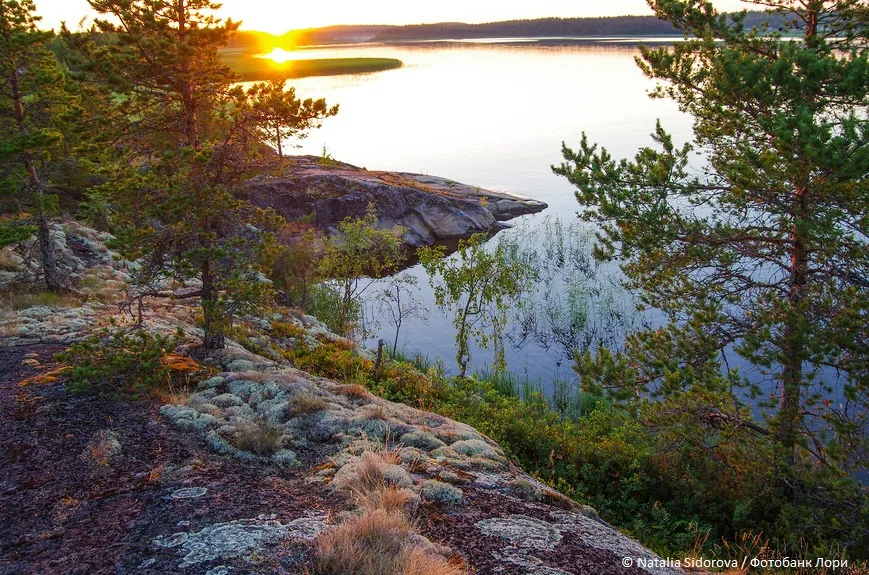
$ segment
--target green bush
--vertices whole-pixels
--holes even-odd
[[[58,360],[70,365],[73,369],[68,389],[75,394],[92,393],[126,396],[135,396],[143,394],[161,385],[167,385],[171,380],[172,368],[165,358],[185,340],[181,331],[170,337],[151,333],[145,330],[128,331],[123,329],[110,330],[105,328],[101,333],[71,345],[69,349],[57,355]]]

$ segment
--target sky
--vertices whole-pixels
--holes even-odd
[[[644,0],[439,0],[435,2],[412,0],[327,0],[320,2],[281,0],[223,0],[221,15],[243,21],[243,29],[264,31],[279,34],[292,29],[319,27],[337,24],[410,24],[448,21],[473,23],[517,19],[549,17],[611,16],[633,14],[652,14]],[[58,29],[61,21],[65,21],[74,30],[83,16],[92,15],[86,0],[35,0],[38,12],[43,18],[41,27]],[[723,10],[737,10],[750,6],[737,0],[715,0],[716,7]]]

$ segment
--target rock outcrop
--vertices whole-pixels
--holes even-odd
[[[539,212],[548,207],[545,203],[518,195],[482,189],[433,176],[394,172],[368,171],[348,164],[323,160],[309,155],[287,159],[287,175],[277,178],[257,178],[248,184],[249,199],[258,206],[274,208],[282,217],[292,221],[309,216],[320,230],[333,231],[344,218],[364,218],[369,205],[373,205],[382,227],[402,226],[406,228],[404,239],[409,246],[418,247],[468,237],[474,233],[498,231],[504,227],[503,222],[521,215]]]
[[[594,511],[551,490],[515,466],[495,442],[466,424],[378,397],[364,387],[317,377],[297,368],[280,354],[255,353],[231,340],[226,350],[196,357],[205,375],[187,380],[188,389],[171,389],[158,399],[125,401],[110,397],[70,395],[64,386],[69,370],[58,364],[55,354],[107,324],[130,324],[111,304],[94,300],[88,303],[69,301],[3,312],[0,321],[0,504],[5,520],[0,522],[0,574],[169,574],[208,575],[317,573],[318,541],[367,517],[395,519],[399,504],[409,519],[400,521],[400,551],[415,559],[438,561],[452,573],[532,575],[628,574],[679,575],[670,567],[638,568],[636,561],[657,556],[607,524]],[[245,342],[250,347],[292,350],[294,346],[353,345],[308,316],[283,308],[268,318],[246,318],[258,337]],[[195,307],[170,299],[146,300],[145,326],[166,335],[180,328],[194,346],[201,333],[194,322]],[[123,283],[124,272],[94,258],[90,264]],[[364,507],[375,500],[390,511]],[[174,350],[179,358],[194,347]],[[359,503],[363,486],[369,499]],[[624,557],[636,564],[625,568]]]

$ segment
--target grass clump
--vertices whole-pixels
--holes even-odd
[[[340,386],[337,390],[337,392],[349,398],[358,399],[362,400],[371,397],[371,393],[363,386],[356,384],[348,384]]]
[[[354,461],[341,468],[333,481],[333,485],[350,494],[360,510],[360,515],[320,535],[315,543],[315,572],[320,575],[459,575],[465,570],[445,559],[451,552],[430,542],[419,533],[414,519],[420,499],[410,488],[413,479],[398,465],[402,452],[381,450],[377,452],[367,451]]]
[[[8,293],[4,299],[4,307],[15,311],[19,311],[35,307],[44,307],[54,309],[60,309],[76,307],[82,303],[77,297],[67,294],[59,294],[47,291],[27,292],[16,291]]]
[[[239,450],[249,452],[261,457],[268,457],[280,451],[283,446],[283,434],[280,428],[270,424],[262,419],[256,421],[242,420],[231,434],[226,438],[228,443]]]
[[[461,575],[463,570],[449,562],[433,550],[419,545],[419,537],[412,523],[404,514],[379,509],[366,513],[320,535],[316,542],[316,573],[323,575],[444,575]]]
[[[294,396],[288,412],[293,417],[317,413],[328,409],[329,403],[322,399],[311,394],[305,393]]]

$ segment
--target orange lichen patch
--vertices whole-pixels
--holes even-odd
[[[33,358],[29,358],[21,362],[21,366],[24,367],[29,367],[38,368],[42,367],[41,363],[37,359]]]
[[[373,172],[379,179],[388,184],[403,187],[412,188],[422,192],[455,199],[456,195],[440,188],[435,186],[428,185],[408,177],[388,172],[379,172]]]
[[[200,372],[203,368],[199,363],[189,357],[172,354],[164,356],[161,360],[161,364],[174,373],[180,373],[185,374]]]
[[[150,471],[147,479],[148,483],[153,483],[159,479],[162,475],[165,469],[166,465],[161,463],[159,466]]]
[[[337,466],[332,462],[328,462],[314,468],[312,472],[316,473],[329,469],[333,469]]]
[[[72,367],[68,366],[64,366],[51,371],[25,379],[18,383],[18,387],[25,387],[37,385],[46,385],[57,382],[60,378],[72,371]]]

